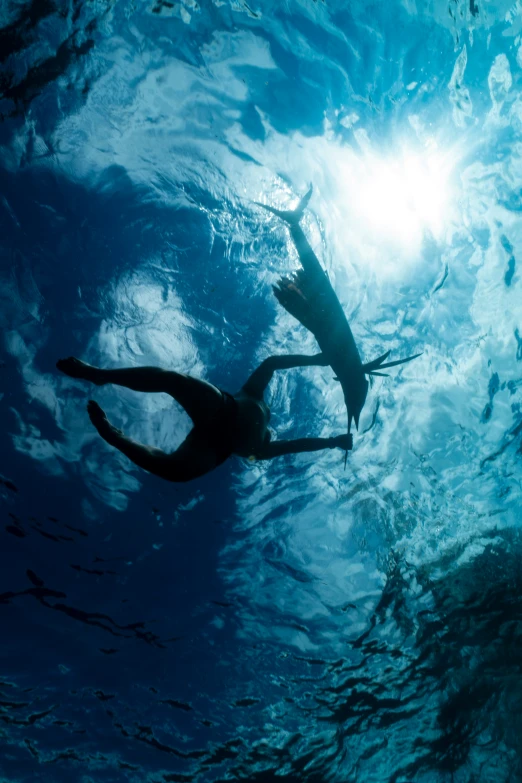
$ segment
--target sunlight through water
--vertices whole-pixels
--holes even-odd
[[[369,152],[361,160],[359,173],[355,177],[357,185],[357,195],[354,208],[360,217],[381,242],[397,244],[408,254],[419,253],[425,231],[439,241],[451,215],[452,205],[452,192],[450,186],[451,170],[447,162],[448,156],[433,148],[422,152],[400,149],[385,158]]]

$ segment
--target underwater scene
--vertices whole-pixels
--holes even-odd
[[[522,1],[513,0],[1,0],[0,25],[0,783],[84,783],[518,783],[522,778]]]

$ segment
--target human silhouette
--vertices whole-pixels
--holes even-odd
[[[268,426],[270,411],[264,400],[264,393],[275,371],[308,366],[326,366],[327,362],[321,353],[313,356],[299,355],[271,356],[263,361],[237,393],[232,395],[203,380],[179,372],[153,367],[139,367],[116,369],[104,369],[90,365],[74,357],[58,360],[57,368],[70,377],[87,381],[97,385],[114,384],[140,392],[169,394],[182,406],[192,420],[193,427],[184,441],[172,454],[134,441],[110,423],[104,411],[93,399],[89,401],[87,408],[90,419],[103,439],[124,454],[137,466],[164,479],[174,482],[186,482],[197,478],[213,470],[232,455],[258,460],[266,460],[292,453],[311,452],[331,448],[351,449],[352,445],[351,435],[340,435],[328,438],[305,438],[293,440],[272,441]]]

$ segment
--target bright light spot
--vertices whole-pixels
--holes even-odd
[[[425,233],[429,232],[436,238],[440,238],[449,215],[450,197],[449,177],[453,166],[436,148],[425,152],[403,152],[387,159],[380,158],[367,149],[363,158],[359,160],[358,171],[350,194],[355,212],[376,239],[386,242],[394,242],[413,252],[419,248]],[[353,183],[354,174],[353,170],[349,175]]]

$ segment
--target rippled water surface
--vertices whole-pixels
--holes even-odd
[[[0,458],[0,779],[12,783],[212,781],[382,783],[514,783],[522,779],[522,541],[520,530],[522,427],[522,306],[519,258],[522,253],[522,7],[518,0],[375,0],[151,0],[4,0],[0,7],[0,415],[2,434]],[[364,362],[390,350],[394,359],[422,351],[421,358],[372,383],[345,472],[340,450],[294,456],[255,465],[235,458],[195,483],[172,485],[141,472],[98,437],[86,417],[85,402],[93,394],[116,424],[138,440],[173,449],[188,432],[189,420],[165,395],[141,395],[111,386],[93,390],[56,372],[55,359],[72,354],[105,366],[155,364],[192,373],[233,392],[269,353],[317,351],[313,338],[278,306],[270,288],[278,276],[296,268],[297,258],[285,227],[253,202],[290,207],[312,182],[315,193],[302,223],[349,317]],[[326,436],[346,430],[342,393],[329,367],[279,372],[270,387],[273,428],[280,437]]]

